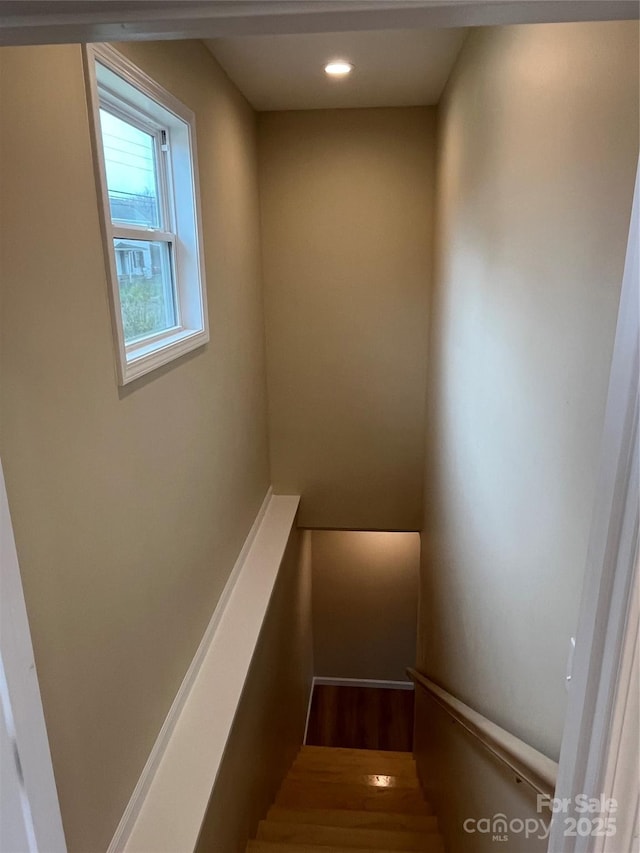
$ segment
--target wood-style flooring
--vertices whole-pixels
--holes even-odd
[[[312,698],[306,744],[315,746],[411,752],[413,747],[414,694],[412,690],[390,689],[366,687],[315,685]]]
[[[279,790],[274,804],[258,827],[255,838],[246,846],[247,853],[371,853],[389,853],[393,851],[420,851],[424,853],[444,853],[443,842],[431,806],[424,798],[418,779],[413,755],[406,752],[347,749],[303,746]]]

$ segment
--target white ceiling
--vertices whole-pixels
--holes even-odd
[[[458,29],[389,30],[240,37],[208,40],[207,46],[255,109],[259,111],[360,107],[431,105],[437,102],[468,30]],[[353,71],[345,78],[328,78],[323,66],[332,59],[346,59],[354,65]]]

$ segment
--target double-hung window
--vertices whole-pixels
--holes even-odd
[[[209,341],[195,146],[195,117],[190,110],[109,45],[87,46],[85,58],[107,268],[110,286],[113,327],[117,345],[119,382],[125,384]]]

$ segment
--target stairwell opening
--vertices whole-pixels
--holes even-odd
[[[305,743],[316,746],[411,751],[413,740],[413,686],[406,674],[416,656],[420,545],[419,534],[412,532],[377,531],[314,530],[310,532],[312,573],[312,609],[314,653],[314,684],[310,701]]]

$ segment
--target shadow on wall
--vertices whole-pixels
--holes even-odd
[[[420,541],[418,533],[351,531],[312,531],[313,618],[315,675],[325,677],[406,681],[405,669],[415,660],[416,647],[419,558]]]
[[[264,622],[203,824],[195,853],[218,853],[244,850],[248,839],[254,835],[259,820],[263,818],[302,742],[312,677],[312,651],[310,629],[310,583],[309,534],[294,531],[290,539]]]

